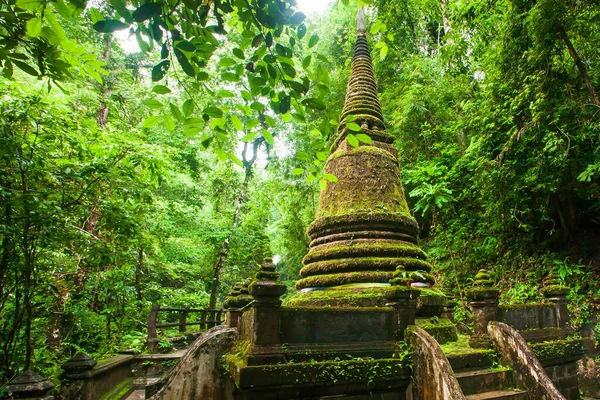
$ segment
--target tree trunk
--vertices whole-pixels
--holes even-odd
[[[218,254],[214,269],[214,274],[211,289],[211,295],[209,304],[209,308],[213,309],[216,307],[217,297],[220,285],[220,276],[229,252],[230,234],[224,241]],[[237,202],[232,223],[232,230],[236,228],[238,223],[241,210],[244,203],[248,186],[252,173],[252,167],[245,169],[245,173],[244,180]]]
[[[597,93],[586,70],[586,69],[568,36],[564,27],[557,19],[556,24],[558,33],[560,37],[565,43],[567,47],[569,54],[573,60],[589,92],[592,101],[596,106],[600,107],[600,101],[598,98]]]
[[[100,105],[98,111],[98,115],[97,122],[100,127],[105,128],[108,119],[109,109],[108,103],[106,102],[106,98],[111,94],[112,90],[111,84],[107,83],[108,79],[104,79],[99,91],[100,91]],[[108,64],[109,58],[110,58],[112,39],[112,34],[104,34],[104,50],[102,60]]]
[[[252,154],[251,158],[248,158],[248,143],[244,143],[243,158],[243,162],[245,173],[244,180],[237,202],[232,223],[232,230],[236,228],[238,223],[241,210],[244,203],[249,183],[253,173],[253,167],[257,157],[258,149],[261,143],[259,140],[252,143]],[[217,259],[214,268],[214,274],[211,287],[211,294],[209,304],[209,309],[214,309],[216,306],[218,293],[220,285],[220,276],[229,252],[230,238],[231,233],[225,240],[217,256]]]
[[[142,279],[142,275],[144,255],[144,251],[142,246],[140,246],[138,252],[138,262],[136,263],[135,280],[135,286],[137,297],[138,304],[138,308],[141,312],[143,297],[141,283]]]

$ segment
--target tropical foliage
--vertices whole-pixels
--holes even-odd
[[[262,258],[275,255],[281,275],[292,287],[307,249],[306,227],[312,220],[320,189],[337,178],[322,172],[334,136],[344,98],[355,31],[356,1],[335,1],[326,13],[308,18],[289,0],[146,2],[115,0],[99,2],[16,0],[0,5],[0,55],[3,76],[0,80],[0,368],[2,382],[28,367],[57,378],[60,364],[79,349],[100,358],[120,348],[142,347],[147,313],[152,304],[197,307],[218,306],[233,283],[253,275]],[[576,323],[588,323],[600,300],[597,276],[600,272],[600,106],[596,89],[600,83],[600,34],[596,28],[599,9],[597,2],[517,1],[378,0],[367,3],[369,35],[389,132],[397,136],[406,195],[421,225],[422,244],[429,253],[440,285],[460,298],[478,268],[490,268],[509,302],[535,301],[538,288],[551,267],[571,285]],[[350,144],[368,140],[357,133]],[[133,41],[136,51],[124,51]]]

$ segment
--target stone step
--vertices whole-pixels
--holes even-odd
[[[145,398],[145,391],[143,390],[136,390],[132,392],[125,400],[144,400]]]
[[[528,400],[529,398],[526,391],[516,389],[514,390],[501,390],[482,393],[478,394],[474,394],[466,396],[466,400]]]
[[[505,368],[498,368],[494,369],[485,369],[472,371],[462,372],[455,375],[459,383],[464,394],[468,395],[506,388],[512,386],[512,370]]]
[[[485,351],[476,351],[454,354],[446,354],[446,355],[454,372],[459,372],[464,370],[485,369],[492,367],[493,361],[496,357],[495,352],[491,350]]]

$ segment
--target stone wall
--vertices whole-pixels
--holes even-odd
[[[543,303],[539,304],[502,305],[498,307],[498,321],[502,322],[512,327],[518,331],[546,328],[558,327],[557,308],[554,304]]]

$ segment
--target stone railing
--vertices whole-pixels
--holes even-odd
[[[443,400],[447,399],[460,400],[464,400],[465,397],[455,376],[449,362],[437,341],[423,329],[415,326],[408,328],[408,339],[413,358],[413,398],[416,400]]]
[[[190,326],[199,326],[199,330],[205,330],[223,324],[224,311],[220,309],[206,309],[184,308],[162,307],[160,305],[154,304],[148,316],[148,337],[147,341],[149,350],[154,353],[158,350],[158,330],[162,328],[178,328],[180,333],[185,333]],[[174,312],[179,314],[178,322],[170,323],[158,323],[158,317],[159,312]],[[199,320],[188,321],[189,314],[200,314]]]
[[[135,357],[134,355],[119,355],[100,362],[97,362],[84,353],[79,352],[62,366],[64,372],[61,377],[62,382],[61,389],[60,398],[67,400],[96,400],[105,398],[116,399],[122,399],[133,391],[133,380],[132,367]]]
[[[582,339],[573,338],[575,331],[571,326],[567,308],[569,288],[562,284],[554,270],[550,272],[541,291],[543,302],[527,304],[499,305],[499,292],[495,287],[488,271],[480,270],[475,278],[475,285],[466,293],[474,320],[474,333],[470,341],[471,347],[498,347],[501,356],[521,364],[522,368],[531,368],[528,373],[523,372],[520,376],[541,374],[545,371],[544,375],[563,397],[533,397],[551,399],[565,398],[570,400],[579,398],[579,387],[577,373],[577,361],[584,355]],[[512,343],[520,349],[518,355],[511,354],[512,348],[505,343]],[[537,365],[533,364],[532,358],[536,361]],[[536,369],[538,365],[542,370]]]
[[[520,334],[514,329],[504,323],[496,322],[491,322],[487,327],[488,332],[499,351],[500,356],[504,364],[512,368],[514,372],[514,376],[518,384],[522,387],[527,390],[531,398],[546,400],[565,400],[565,398],[558,390],[529,346]]]

